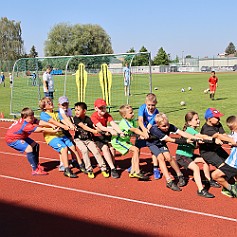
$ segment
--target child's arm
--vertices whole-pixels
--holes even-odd
[[[69,127],[68,126],[61,123],[57,121],[52,118],[50,118],[49,121],[49,123],[51,123],[58,127],[63,128],[65,130],[69,130]]]
[[[43,121],[44,120],[39,120],[38,123],[39,126],[42,127],[49,127],[55,129],[56,129],[57,126],[49,122]]]
[[[58,127],[54,129],[54,128],[40,127],[38,126],[35,130],[34,132],[37,133],[44,132],[53,133],[57,133],[58,132],[60,128]]]
[[[95,129],[93,129],[89,127],[81,122],[77,125],[79,126],[86,131],[90,132],[94,134],[98,134],[99,132]]]
[[[217,133],[213,135],[213,138],[217,139],[215,140],[219,139],[219,140],[227,142],[231,145],[236,146],[236,143],[233,138],[225,134],[224,134]]]
[[[115,121],[111,121],[110,124],[113,129],[119,134],[124,134],[120,128]]]
[[[144,125],[143,122],[143,118],[144,117],[140,116],[138,118],[138,125],[141,129],[147,138],[148,136],[149,138],[149,129],[153,126],[149,123],[147,127],[147,129]]]
[[[196,137],[195,136],[188,133],[184,131],[180,130],[178,130],[177,133],[178,134],[183,137],[186,138],[190,139],[194,139],[194,141]]]
[[[107,127],[103,126],[100,122],[96,124],[96,127],[101,131],[112,133],[110,134],[116,136],[117,134],[117,132],[112,128]]]
[[[62,117],[62,118],[61,122],[68,126],[71,130],[75,130],[75,127],[73,123],[72,123],[70,118],[64,113],[60,113]]]
[[[138,128],[133,127],[129,129],[130,131],[140,136],[145,139],[148,139],[149,137],[149,135],[142,131]]]

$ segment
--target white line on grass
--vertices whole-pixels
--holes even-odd
[[[144,205],[157,207],[161,208],[168,209],[176,211],[188,213],[216,218],[224,220],[232,221],[233,222],[237,222],[237,219],[233,218],[226,217],[213,214],[206,213],[197,211],[179,208],[153,203],[137,200],[116,196],[105,194],[94,192],[90,191],[71,188],[55,185],[38,182],[35,181],[18,178],[4,175],[0,175],[0,177],[4,178],[9,179],[15,180],[23,182],[31,183],[44,186],[60,189],[71,191],[75,192],[88,194],[96,196],[100,196],[102,197],[120,200]]]

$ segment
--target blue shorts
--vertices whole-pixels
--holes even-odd
[[[55,92],[44,92],[45,97],[50,97],[48,98],[54,99],[53,93]]]
[[[48,145],[49,145],[56,151],[60,153],[62,151],[60,150],[67,147],[71,147],[74,146],[74,145],[70,139],[68,137],[64,136],[62,137],[58,137],[51,140]]]
[[[27,147],[33,143],[34,141],[35,143],[35,141],[28,137],[29,138],[27,138],[23,140],[18,140],[14,142],[10,143],[8,143],[6,144],[16,150],[21,151],[19,152],[24,153]]]
[[[151,150],[152,154],[156,156],[156,157],[160,154],[167,152],[169,152],[168,148],[165,146],[161,147],[155,146],[157,145],[153,145],[148,148]]]

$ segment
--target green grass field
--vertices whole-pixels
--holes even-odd
[[[160,112],[166,113],[169,118],[170,122],[182,129],[184,122],[184,117],[187,112],[191,110],[197,111],[201,120],[202,125],[205,121],[203,116],[205,111],[208,107],[215,107],[226,115],[221,119],[225,129],[226,129],[225,120],[229,115],[237,114],[237,108],[235,103],[236,99],[236,93],[235,86],[237,82],[237,74],[233,72],[227,73],[216,73],[219,80],[216,96],[214,101],[210,101],[209,94],[204,94],[204,90],[208,88],[208,79],[210,75],[209,73],[202,73],[184,74],[182,73],[152,74],[152,83],[153,93],[157,94],[158,102],[157,106]],[[133,86],[131,90],[130,104],[134,107],[135,115],[137,117],[137,111],[139,106],[144,103],[145,97],[149,90],[149,86],[145,77],[144,79],[141,75],[137,75],[132,82]],[[123,95],[123,88],[121,76],[113,76],[112,94],[113,108],[111,109],[111,113],[115,120],[121,120],[118,111],[119,106],[126,103],[126,99]],[[0,112],[4,113],[5,117],[12,118],[9,114],[10,108],[10,95],[11,91],[9,85],[9,81],[7,77],[5,89],[2,84],[0,87]],[[31,98],[25,102],[23,95],[25,94],[25,86],[19,87],[18,92],[22,94],[22,98],[14,103],[21,103],[23,107],[28,107],[26,106],[37,108],[37,96],[33,99]],[[101,97],[99,92],[101,91],[100,88],[97,90],[91,89],[86,101],[89,107],[88,112],[89,116],[93,110],[93,102],[95,96]],[[77,100],[77,91],[75,86],[70,88],[70,92],[66,93],[70,101],[72,107]],[[59,89],[55,94],[56,99],[57,98],[62,95],[63,91]],[[62,88],[57,84],[59,80],[55,76],[55,87]],[[180,103],[181,101],[185,101],[186,105],[181,107]],[[92,81],[88,88],[93,85],[96,81]],[[192,91],[188,91],[188,87],[192,87]],[[181,88],[185,88],[185,92],[181,92]],[[153,90],[156,86],[159,90]],[[42,92],[40,96],[44,96]]]

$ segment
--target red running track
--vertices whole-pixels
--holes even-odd
[[[104,236],[162,236],[166,237],[177,236],[202,236],[214,237],[221,236],[236,237],[237,231],[237,207],[236,209],[237,199],[229,198],[221,194],[221,189],[211,188],[210,192],[217,196],[213,199],[208,199],[197,196],[195,183],[191,179],[181,192],[174,192],[165,187],[165,182],[164,178],[155,181],[151,175],[151,181],[145,182],[130,179],[125,169],[129,166],[129,156],[123,157],[117,157],[118,164],[121,169],[121,178],[117,179],[110,178],[105,179],[96,167],[97,175],[92,181],[85,174],[79,173],[77,179],[70,179],[65,177],[57,169],[59,155],[43,142],[43,134],[33,134],[32,138],[40,142],[40,158],[42,165],[49,169],[49,175],[44,177],[32,176],[30,168],[24,154],[18,153],[6,145],[3,138],[9,123],[0,121],[0,224],[1,236],[8,237],[19,236],[29,237],[46,236]],[[141,156],[141,168],[147,171],[152,169],[150,154],[147,149],[143,149]],[[175,151],[173,144],[170,148],[173,155]],[[183,170],[186,176],[192,176]]]

